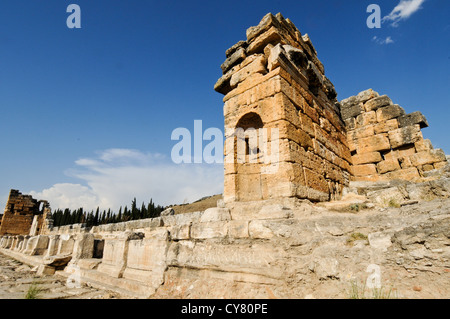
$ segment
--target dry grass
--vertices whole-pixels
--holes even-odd
[[[209,208],[216,207],[217,207],[217,201],[222,198],[221,194],[217,195],[216,195],[204,198],[189,204],[185,204],[172,206],[175,212],[175,214],[181,214],[195,212],[199,211],[203,211]]]

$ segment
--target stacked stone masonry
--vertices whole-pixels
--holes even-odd
[[[42,228],[46,218],[46,213],[49,213],[49,206],[47,201],[39,201],[33,198],[29,195],[22,195],[18,190],[11,190],[5,209],[0,226],[0,235],[27,235],[31,232],[37,234]]]
[[[399,212],[395,223],[389,211],[373,219],[373,213],[363,215],[322,213],[321,208],[299,199],[325,201],[338,198],[350,180],[415,179],[432,169],[442,168],[446,163],[442,150],[434,150],[429,141],[422,138],[421,129],[429,124],[420,112],[407,114],[387,97],[370,90],[339,102],[332,84],[325,76],[324,68],[308,36],[302,36],[289,19],[268,13],[258,26],[247,29],[247,41],[240,41],[226,52],[227,60],[222,64],[223,76],[215,85],[216,90],[224,95],[224,110],[227,145],[234,145],[238,138],[233,134],[227,134],[227,130],[258,128],[278,129],[279,136],[270,136],[267,149],[272,150],[272,144],[278,145],[280,156],[276,162],[238,161],[236,150],[225,147],[225,172],[224,201],[219,201],[217,207],[203,211],[85,228],[82,224],[54,228],[50,219],[46,218],[50,208],[45,201],[42,210],[39,202],[12,189],[0,227],[0,252],[28,264],[38,266],[38,274],[52,274],[56,272],[69,280],[87,282],[141,297],[210,297],[230,298],[254,296],[261,298],[282,298],[305,297],[304,285],[312,278],[318,279],[311,291],[315,291],[327,282],[348,277],[347,268],[356,266],[360,275],[367,275],[367,265],[379,262],[373,259],[391,248],[390,263],[399,253],[395,231],[377,232],[389,225],[398,230],[409,225],[405,232],[410,242],[410,232],[428,220],[427,214],[417,214],[418,220],[408,220],[410,215]],[[429,209],[442,225],[434,235],[447,235],[448,222],[436,213],[448,219],[445,202],[441,213],[435,206]],[[351,248],[345,239],[364,229],[368,231],[368,242]],[[246,157],[260,158],[261,154],[252,147]],[[408,196],[411,201],[422,191],[412,189]],[[448,197],[450,186],[438,187]],[[320,246],[330,239],[334,240],[331,247]],[[433,254],[448,253],[439,247]],[[441,257],[432,256],[433,264]],[[372,223],[379,223],[378,228],[373,228]],[[405,186],[415,188],[417,183]]]
[[[406,114],[403,108],[395,103],[386,95],[381,96],[373,90],[369,89],[340,102],[341,114],[346,125],[349,147],[352,154],[351,162],[352,162],[351,170],[354,181],[381,181],[398,179],[409,180],[417,180],[423,177],[425,172],[442,168],[448,163],[445,154],[441,149],[434,149],[430,141],[423,138],[421,129],[428,127],[428,122],[421,112]]]
[[[226,59],[222,66],[223,75],[216,83],[215,90],[225,95],[224,100],[224,108],[226,143],[225,152],[225,177],[224,198],[225,202],[262,200],[272,198],[293,197],[318,201],[325,201],[339,197],[344,187],[348,184],[351,156],[347,143],[345,126],[339,114],[334,86],[325,75],[324,67],[317,57],[317,53],[308,35],[302,35],[289,19],[285,19],[281,14],[273,15],[268,13],[257,26],[248,28],[246,41],[241,41],[226,51]],[[236,135],[232,133],[241,128],[245,130],[267,128],[268,142],[264,152],[271,153],[278,147],[279,157],[267,163],[262,161],[261,143],[255,155],[259,157],[257,163],[252,163],[248,158],[244,163],[237,161]],[[272,134],[274,129],[278,129],[278,136]]]

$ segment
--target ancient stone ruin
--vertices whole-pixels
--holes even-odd
[[[225,149],[225,178],[224,201],[250,201],[284,197],[293,197],[321,201],[326,201],[340,196],[350,177],[351,154],[348,147],[345,125],[341,118],[334,87],[325,75],[325,70],[308,35],[302,35],[289,19],[284,19],[279,13],[276,17],[269,13],[262,20],[260,24],[247,30],[247,40],[239,42],[226,51],[226,60],[221,67],[224,74],[215,85],[215,90],[225,95],[224,100],[225,129],[278,129],[278,136],[268,143],[267,150],[273,150],[273,144],[277,144],[279,155],[275,163],[251,162],[239,163],[237,160],[237,147]],[[227,135],[226,145],[233,145],[238,137],[234,135]],[[276,165],[276,173],[266,168],[271,165]]]
[[[325,75],[325,70],[308,35],[302,35],[289,19],[285,19],[281,14],[267,14],[258,26],[247,29],[247,40],[239,42],[226,51],[226,59],[222,66],[223,75],[216,83],[215,90],[224,94],[224,114],[226,131],[233,132],[239,128],[245,130],[278,129],[278,137],[270,139],[266,148],[259,144],[254,155],[258,157],[259,161],[238,161],[238,147],[232,147],[239,139],[247,142],[252,135],[227,134],[225,154],[225,177],[224,202],[243,202],[276,198],[297,198],[315,201],[326,201],[339,198],[350,180],[366,180],[370,181],[402,179],[406,180],[421,179],[426,171],[442,168],[447,162],[443,150],[434,150],[429,140],[423,140],[421,129],[428,126],[426,119],[420,112],[406,114],[400,106],[396,105],[386,96],[380,96],[371,89],[339,102],[333,85]],[[276,144],[279,155],[275,163],[265,163],[259,154],[274,149],[272,144]],[[277,169],[272,171],[267,167],[275,164]]]
[[[369,90],[339,102],[334,87],[325,76],[325,71],[308,36],[302,35],[289,19],[268,13],[257,26],[247,29],[247,37],[226,51],[226,60],[222,66],[223,75],[215,85],[216,90],[224,95],[224,112],[226,133],[224,194],[215,207],[203,211],[90,227],[79,224],[54,228],[46,215],[49,211],[48,203],[38,201],[12,190],[0,227],[0,252],[35,267],[40,275],[56,274],[65,277],[71,286],[86,282],[134,297],[148,298],[349,298],[346,289],[352,280],[367,278],[369,268],[380,267],[384,286],[394,285],[401,297],[415,297],[424,286],[422,296],[436,297],[449,296],[450,224],[450,168],[442,151],[433,149],[430,142],[422,138],[421,129],[428,125],[422,113],[407,114],[387,97]],[[260,132],[264,138],[255,143],[254,136]],[[276,157],[266,161],[267,153]]]
[[[367,90],[357,95],[346,99],[340,102],[341,114],[346,126],[349,147],[352,154],[351,167],[352,179],[358,181],[376,181],[401,179],[406,180],[418,180],[426,176],[426,172],[444,167],[447,163],[445,153],[440,149],[434,149],[429,139],[424,141],[421,129],[428,127],[428,122],[421,112],[406,114],[402,107],[393,103],[389,97],[385,95],[381,96],[373,90]]]
[[[29,195],[22,195],[18,190],[11,190],[2,219],[0,227],[0,235],[35,235],[39,234],[45,223],[49,212],[50,212],[50,207],[48,202],[44,200],[39,201],[34,199]]]

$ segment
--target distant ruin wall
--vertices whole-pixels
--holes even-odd
[[[2,219],[0,227],[0,235],[29,235],[31,229],[36,235],[42,228],[45,217],[44,214],[44,210],[49,208],[47,201],[39,201],[33,198],[29,195],[24,195],[16,190],[11,190]],[[40,210],[41,202],[43,209]]]
[[[409,180],[417,180],[423,177],[425,172],[444,167],[447,163],[445,153],[440,149],[434,149],[430,141],[423,138],[421,129],[428,127],[428,122],[421,112],[406,114],[402,107],[393,103],[389,97],[385,95],[381,96],[376,92],[370,89],[340,102],[342,118],[346,124],[348,143],[352,156],[351,160],[352,164],[351,170],[354,181],[377,181],[398,179]]]
[[[226,60],[222,65],[223,76],[216,83],[215,90],[225,95],[224,102],[225,132],[226,136],[224,202],[240,201],[244,202],[274,198],[294,197],[316,201],[326,201],[339,197],[348,182],[351,157],[347,142],[345,126],[340,117],[336,98],[337,94],[332,84],[325,75],[324,67],[317,57],[317,53],[308,36],[301,34],[291,21],[280,14],[275,15],[267,14],[257,26],[248,28],[246,41],[241,41],[226,51]],[[236,146],[240,137],[232,133],[241,128],[245,130],[256,130],[267,129],[270,139],[266,149],[260,153],[264,148],[259,142],[255,152],[247,151],[245,163],[238,162],[239,155]],[[260,160],[264,154],[274,150],[274,146],[278,147],[278,159],[268,164]],[[251,163],[251,155],[258,157],[258,163]],[[279,135],[275,137],[270,133],[278,129]],[[275,173],[269,169],[276,165]]]

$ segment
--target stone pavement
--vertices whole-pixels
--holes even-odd
[[[0,253],[0,299],[24,299],[29,289],[33,284],[41,290],[37,297],[39,299],[113,299],[124,298],[117,293],[105,290],[101,290],[82,283],[81,288],[69,288],[66,284],[66,279],[58,276],[37,276],[35,270],[31,267],[4,255]]]

